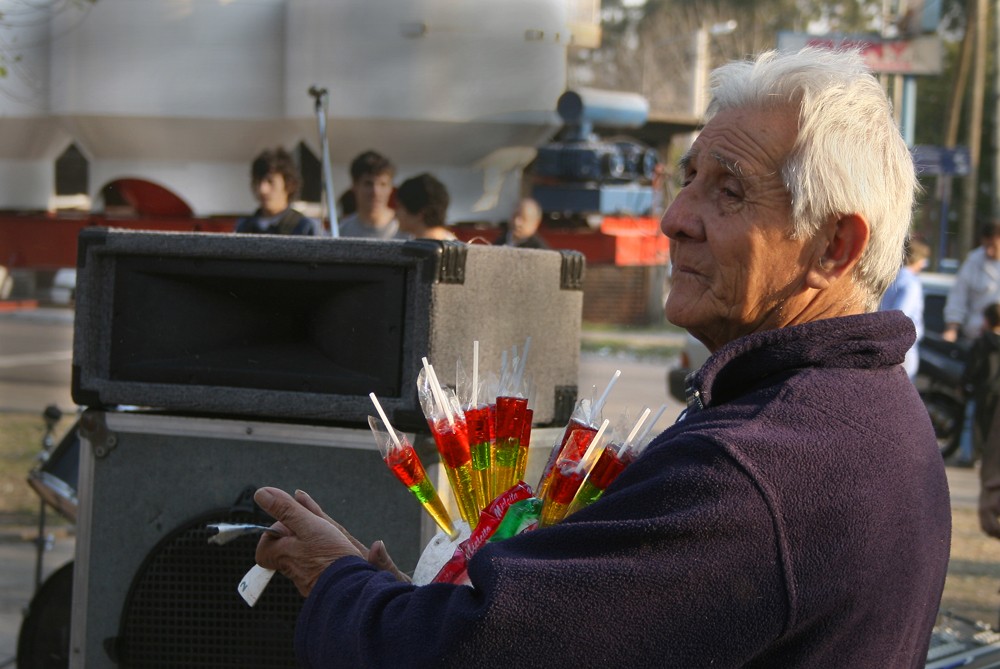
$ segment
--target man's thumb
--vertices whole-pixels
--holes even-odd
[[[304,510],[301,505],[285,492],[277,488],[269,487],[264,487],[257,490],[254,495],[254,500],[264,511],[296,533],[301,529],[301,515]]]

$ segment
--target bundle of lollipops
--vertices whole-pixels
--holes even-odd
[[[642,451],[652,438],[651,431],[666,407],[662,405],[651,421],[648,406],[633,420],[625,411],[614,423],[601,417],[604,405],[621,372],[617,370],[598,399],[579,399],[567,425],[553,445],[537,486],[533,488],[524,481],[532,429],[531,384],[526,368],[531,338],[521,348],[502,353],[499,369],[480,375],[478,341],[474,342],[470,375],[458,361],[455,389],[442,385],[426,356],[417,381],[421,408],[427,421],[461,519],[454,520],[407,437],[392,427],[374,392],[369,395],[379,416],[369,416],[369,424],[386,465],[427,511],[441,530],[425,550],[412,577],[416,584],[431,582],[467,583],[466,563],[483,544],[557,523],[600,498],[609,485]]]

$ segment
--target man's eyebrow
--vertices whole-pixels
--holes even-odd
[[[689,150],[681,156],[678,162],[678,167],[681,172],[686,171],[690,166],[693,161],[695,151]]]
[[[708,154],[717,162],[729,173],[735,177],[742,180],[748,177],[739,162],[726,157],[716,151],[712,151]],[[684,154],[679,161],[679,168],[682,172],[687,170],[694,161],[698,154],[697,151],[691,150]]]
[[[712,150],[709,155],[721,165],[724,169],[735,177],[742,180],[748,176],[743,169],[739,162],[726,157],[719,153]]]

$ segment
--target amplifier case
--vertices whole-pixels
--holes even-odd
[[[146,232],[93,228],[82,231],[79,240],[72,394],[76,403],[89,407],[144,406],[185,413],[283,419],[299,422],[365,425],[372,408],[367,394],[375,392],[398,429],[427,430],[419,408],[415,380],[426,355],[444,384],[454,384],[457,358],[470,368],[474,340],[480,341],[480,369],[498,369],[502,353],[531,339],[527,370],[533,384],[534,422],[542,426],[566,423],[576,399],[584,262],[582,254],[424,240],[408,242],[234,234]]]
[[[433,522],[382,462],[368,430],[209,418],[87,410],[81,418],[80,489],[72,604],[71,650],[72,666],[93,668],[146,665],[138,657],[156,644],[171,643],[160,655],[188,650],[177,646],[192,646],[209,666],[239,666],[216,663],[222,643],[249,647],[262,633],[276,634],[287,651],[287,666],[296,666],[290,653],[293,623],[302,601],[294,591],[284,613],[287,630],[254,630],[244,618],[252,613],[235,591],[240,578],[253,564],[254,537],[244,537],[224,546],[208,545],[205,538],[198,542],[207,557],[181,566],[182,575],[151,587],[169,588],[162,626],[154,621],[154,634],[168,634],[171,624],[181,625],[192,618],[210,616],[214,628],[166,642],[146,637],[131,640],[130,655],[124,658],[111,651],[127,623],[126,602],[138,574],[172,533],[215,509],[229,509],[243,492],[265,485],[305,490],[367,546],[382,538],[399,567],[411,574],[426,540],[436,532]],[[185,602],[179,595],[183,577],[219,582],[214,594],[197,592]],[[291,586],[289,581],[277,574],[263,597]],[[221,566],[235,551],[241,551],[239,560],[224,574]],[[426,467],[437,470],[431,453],[420,453]]]

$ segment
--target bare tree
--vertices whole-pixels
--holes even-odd
[[[690,115],[694,108],[692,97],[697,84],[696,75],[734,58],[745,57],[776,46],[778,32],[785,30],[804,33],[813,21],[835,31],[871,30],[880,20],[878,3],[864,2],[827,3],[819,0],[650,0],[640,8],[625,8],[619,0],[605,0],[604,43],[600,49],[583,54],[587,84],[603,88],[639,92],[646,96],[654,113],[671,116]],[[698,48],[698,34],[709,39]]]

